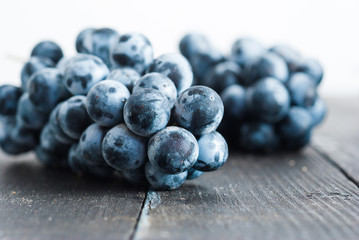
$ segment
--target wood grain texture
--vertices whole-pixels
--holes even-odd
[[[278,239],[359,239],[359,189],[341,173],[336,167],[332,165],[311,148],[307,148],[300,154],[282,154],[270,156],[257,156],[232,154],[229,161],[222,170],[204,175],[197,180],[186,183],[180,190],[169,192],[149,192],[134,239]]]
[[[33,155],[24,155],[16,158],[10,158],[1,154],[0,161],[0,239],[24,239],[28,240],[35,239],[69,239],[73,240],[80,239],[129,239],[134,230],[145,195],[145,189],[136,189],[117,178],[104,181],[93,179],[81,179],[67,171],[62,171],[46,169],[36,162]]]
[[[359,186],[359,103],[359,99],[328,99],[327,102],[329,106],[329,113],[326,120],[323,125],[319,127],[318,131],[315,132],[312,145],[325,157],[329,159],[333,162],[350,178]]]

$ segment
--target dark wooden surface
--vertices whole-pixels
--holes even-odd
[[[320,128],[314,138],[312,145],[322,153],[324,157],[329,159],[339,167],[343,172],[346,175],[350,178],[359,186],[359,99],[344,100],[328,99],[327,102],[332,107],[329,112],[329,116],[326,120],[325,124]]]
[[[329,100],[330,114],[326,122],[316,131],[312,145],[299,153],[290,153],[267,156],[245,155],[231,152],[229,161],[221,170],[207,174],[196,180],[187,182],[179,190],[168,192],[157,192],[133,187],[117,178],[100,182],[90,179],[81,179],[69,173],[46,169],[36,162],[33,155],[26,155],[15,158],[0,155],[0,240],[9,239],[259,239],[359,239],[359,191],[358,186],[359,174],[359,124],[358,99],[354,100]]]
[[[255,157],[248,155],[231,155],[232,159],[224,168],[222,173],[218,172],[206,175],[191,184],[189,183],[179,190],[174,192],[151,193],[152,200],[146,202],[144,212],[146,216],[141,216],[138,232],[135,236],[139,239],[154,239],[160,238],[181,239],[193,237],[195,239],[328,239],[359,239],[359,189],[351,182],[337,169],[325,160],[312,149],[308,147],[302,154],[278,155],[268,157]]]
[[[34,155],[21,156],[16,159],[1,156],[0,169],[0,240],[9,239],[52,239],[129,239],[137,222],[138,217],[145,195],[145,189],[133,189],[130,185],[116,179],[101,182],[90,179],[81,179],[67,171],[58,171],[44,168],[34,160]]]

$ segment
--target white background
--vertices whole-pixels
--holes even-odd
[[[257,38],[268,46],[282,42],[288,43],[306,55],[318,58],[325,68],[325,77],[320,89],[321,94],[327,97],[348,97],[359,96],[359,0],[304,0],[290,1],[286,0],[212,1],[183,0],[179,1],[151,0],[146,1],[130,0],[123,1],[107,0],[96,1],[74,0],[69,1],[23,0],[0,1],[0,83],[20,83],[20,72],[22,64],[29,56],[32,46],[41,40],[48,39],[54,40],[62,46],[66,55],[71,55],[75,54],[74,45],[75,37],[80,30],[86,27],[113,27],[121,33],[130,32],[142,32],[151,40],[156,56],[168,52],[178,51],[177,44],[182,35],[189,31],[199,31],[207,35],[211,40],[213,44],[227,54],[232,43],[237,37],[249,36]]]

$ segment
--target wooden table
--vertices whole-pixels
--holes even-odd
[[[232,152],[226,165],[219,171],[207,174],[196,180],[186,182],[179,190],[168,192],[156,192],[134,187],[117,178],[107,181],[79,178],[68,172],[45,169],[35,160],[33,154],[13,158],[1,154],[0,170],[0,240],[11,239],[193,239],[316,239],[359,239],[359,99],[341,100],[329,99],[330,113],[324,125],[315,132],[312,144],[299,153],[283,154],[268,156],[245,155]]]

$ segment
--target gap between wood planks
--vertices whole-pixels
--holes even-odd
[[[149,189],[147,189],[145,197],[142,204],[140,212],[137,219],[132,233],[129,239],[133,240],[137,238],[137,234],[141,232],[141,228],[147,227],[149,223],[148,224],[147,219],[149,215],[149,210],[150,210],[156,207],[160,202],[161,201],[159,196],[157,192]]]
[[[138,231],[141,220],[142,214],[143,216],[144,208],[147,208],[146,204],[148,197],[149,190],[147,188],[145,196],[142,203],[141,208],[140,210],[137,218],[136,221],[134,228],[129,238],[130,240],[134,240],[135,238],[135,236]],[[146,212],[148,213],[148,209]]]
[[[350,181],[353,183],[359,188],[359,183],[343,168],[338,164],[337,164],[335,160],[331,159],[333,158],[329,156],[330,155],[326,153],[318,148],[314,146],[311,146],[312,149],[316,152],[324,159],[330,164],[341,171],[344,176]]]

